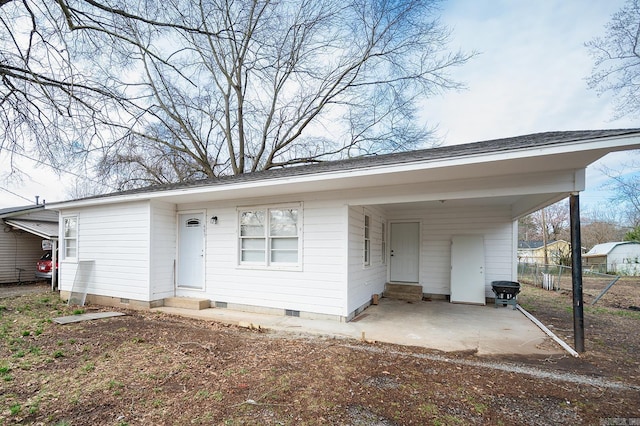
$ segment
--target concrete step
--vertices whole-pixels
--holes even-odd
[[[205,309],[210,308],[210,300],[206,299],[191,298],[181,297],[172,297],[163,299],[163,306],[193,310],[201,310]]]
[[[384,291],[383,296],[389,298],[399,300],[412,301],[416,302],[421,301],[423,296],[422,291],[422,287],[418,285],[403,284],[387,283]]]

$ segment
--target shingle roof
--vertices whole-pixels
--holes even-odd
[[[300,176],[320,173],[346,171],[391,165],[406,164],[416,162],[443,159],[450,159],[481,154],[486,154],[546,146],[557,144],[631,135],[640,135],[640,129],[616,129],[614,130],[593,130],[548,132],[456,145],[378,155],[370,155],[341,160],[323,162],[314,164],[267,170],[237,175],[212,178],[189,182],[151,186],[90,197],[83,199],[90,199],[122,195],[167,191],[177,189],[194,188],[206,186],[215,186],[280,178]]]
[[[22,212],[25,212],[44,208],[44,205],[30,205],[26,206],[20,206],[4,208],[0,209],[0,218],[14,215],[18,214],[22,214]]]
[[[524,241],[522,240],[518,242],[518,249],[535,249],[543,247],[544,244],[543,241]]]

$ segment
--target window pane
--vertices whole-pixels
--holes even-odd
[[[71,238],[75,238],[77,235],[77,225],[76,218],[65,218],[64,220],[65,232],[65,237]]]
[[[271,262],[274,263],[298,263],[298,238],[275,238],[271,240]]]
[[[364,220],[365,218],[364,226],[364,230],[365,238],[369,238],[370,236],[369,232],[370,224],[370,217],[366,215],[365,214]]]
[[[241,213],[241,217],[240,221],[241,227],[241,236],[264,236],[265,234],[264,222],[265,222],[265,211],[247,211]]]
[[[74,239],[65,239],[65,257],[76,257],[77,250],[76,249],[76,240]]]
[[[297,227],[298,213],[297,209],[285,209],[281,210],[270,210],[270,236],[297,236]]]
[[[284,263],[298,263],[298,255],[297,251],[291,251],[273,250],[271,253],[271,263],[277,263],[279,262]]]
[[[264,251],[265,247],[265,240],[262,238],[243,238],[242,241],[242,249],[245,250],[259,250]]]
[[[242,254],[241,259],[244,262],[257,262],[264,263],[265,261],[265,254],[264,250],[242,250]]]
[[[365,265],[369,265],[370,263],[370,240],[365,240],[364,249],[364,261]]]
[[[298,238],[275,238],[271,240],[271,250],[297,250],[298,246]]]
[[[241,261],[246,262],[254,262],[265,263],[265,238],[243,238],[241,241]]]

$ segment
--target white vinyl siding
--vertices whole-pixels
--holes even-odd
[[[145,301],[150,299],[149,281],[150,277],[150,207],[148,201],[143,201],[85,208],[77,210],[78,224],[79,262],[93,262],[92,278],[87,291],[92,294]],[[63,259],[60,264],[61,278],[60,289],[69,291],[72,289],[77,264]],[[67,216],[63,210],[63,217]]]
[[[177,224],[176,223],[176,205],[171,203],[152,202],[151,207],[150,248],[150,282],[154,284],[150,288],[151,300],[155,300],[173,296],[174,294],[174,264],[176,257]]]
[[[480,235],[484,236],[485,254],[485,295],[492,298],[491,281],[498,280],[513,280],[513,259],[515,255],[512,242],[513,230],[510,207],[497,207],[451,208],[444,207],[429,209],[409,209],[391,214],[389,220],[420,220],[422,228],[420,271],[420,279],[424,294],[450,295],[451,249],[451,241],[453,235]]]
[[[348,270],[348,315],[371,300],[373,294],[379,294],[383,292],[387,273],[386,266],[382,261],[382,244],[381,223],[384,217],[383,211],[375,206],[368,206],[364,208],[360,206],[349,207],[348,216],[349,265]],[[370,265],[363,269],[363,241],[365,237],[365,216],[370,218],[369,228],[370,250]]]
[[[282,267],[269,269],[263,266],[254,268],[237,264],[240,253],[240,227],[239,212],[256,210],[252,207],[239,208],[232,202],[207,205],[207,217],[217,216],[218,224],[207,226],[206,295],[197,295],[215,301],[252,306],[281,309],[283,314],[286,309],[340,316],[345,316],[346,268],[346,208],[342,203],[318,201],[305,201],[304,204],[297,203],[299,210],[298,221],[300,248],[298,253],[299,265],[297,269]],[[178,289],[178,296],[197,296],[191,291]],[[179,205],[180,209],[194,208],[195,204]],[[293,205],[284,203],[273,205],[277,207]]]

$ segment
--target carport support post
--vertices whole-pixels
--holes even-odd
[[[575,350],[580,353],[584,352],[584,322],[583,299],[582,267],[581,248],[580,214],[579,201],[579,193],[572,193],[570,196],[570,215],[572,274],[573,306],[574,332],[574,342]]]
[[[57,242],[59,242],[55,239],[51,239],[52,245],[52,269],[51,290],[54,291],[58,288],[57,277],[57,266],[58,262],[57,255]]]

